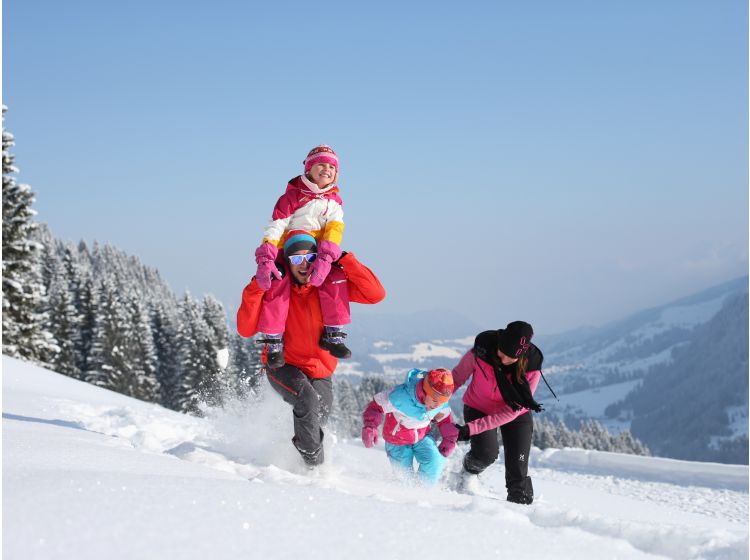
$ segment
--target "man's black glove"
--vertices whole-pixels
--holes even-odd
[[[461,442],[465,442],[470,440],[470,431],[468,425],[461,425],[455,424],[455,426],[458,430],[458,436],[457,441]]]

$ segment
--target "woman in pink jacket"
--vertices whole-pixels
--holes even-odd
[[[530,505],[533,500],[533,487],[528,472],[528,460],[532,437],[533,425],[530,411],[540,412],[543,407],[532,398],[540,379],[543,354],[531,341],[533,330],[530,324],[516,320],[503,329],[482,332],[476,337],[474,347],[466,353],[452,372],[456,390],[471,378],[463,397],[465,425],[457,426],[459,432],[458,441],[470,441],[470,451],[464,456],[462,486],[468,490],[474,489],[478,481],[477,476],[495,461],[499,454],[498,427],[501,431],[504,448],[506,475],[507,501]]]

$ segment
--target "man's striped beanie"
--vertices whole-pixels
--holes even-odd
[[[317,251],[317,244],[316,240],[309,232],[302,230],[292,230],[289,233],[284,243],[283,249],[285,257],[301,250],[306,250]]]

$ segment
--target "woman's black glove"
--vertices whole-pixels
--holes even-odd
[[[470,431],[468,425],[462,425],[454,424],[458,431],[458,436],[457,441],[461,442],[465,442],[470,440]]]

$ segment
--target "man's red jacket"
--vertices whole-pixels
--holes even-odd
[[[300,285],[292,281],[289,308],[284,337],[284,359],[288,364],[296,366],[311,378],[324,378],[329,376],[335,371],[338,360],[318,345],[323,329],[323,324],[317,288],[309,285]],[[380,302],[385,296],[385,290],[373,272],[357,260],[353,253],[346,253],[337,263],[343,270],[347,278],[350,302],[373,304]],[[237,314],[237,330],[242,337],[251,337],[257,333],[257,325],[264,292],[257,285],[255,278],[243,290],[242,302]]]

